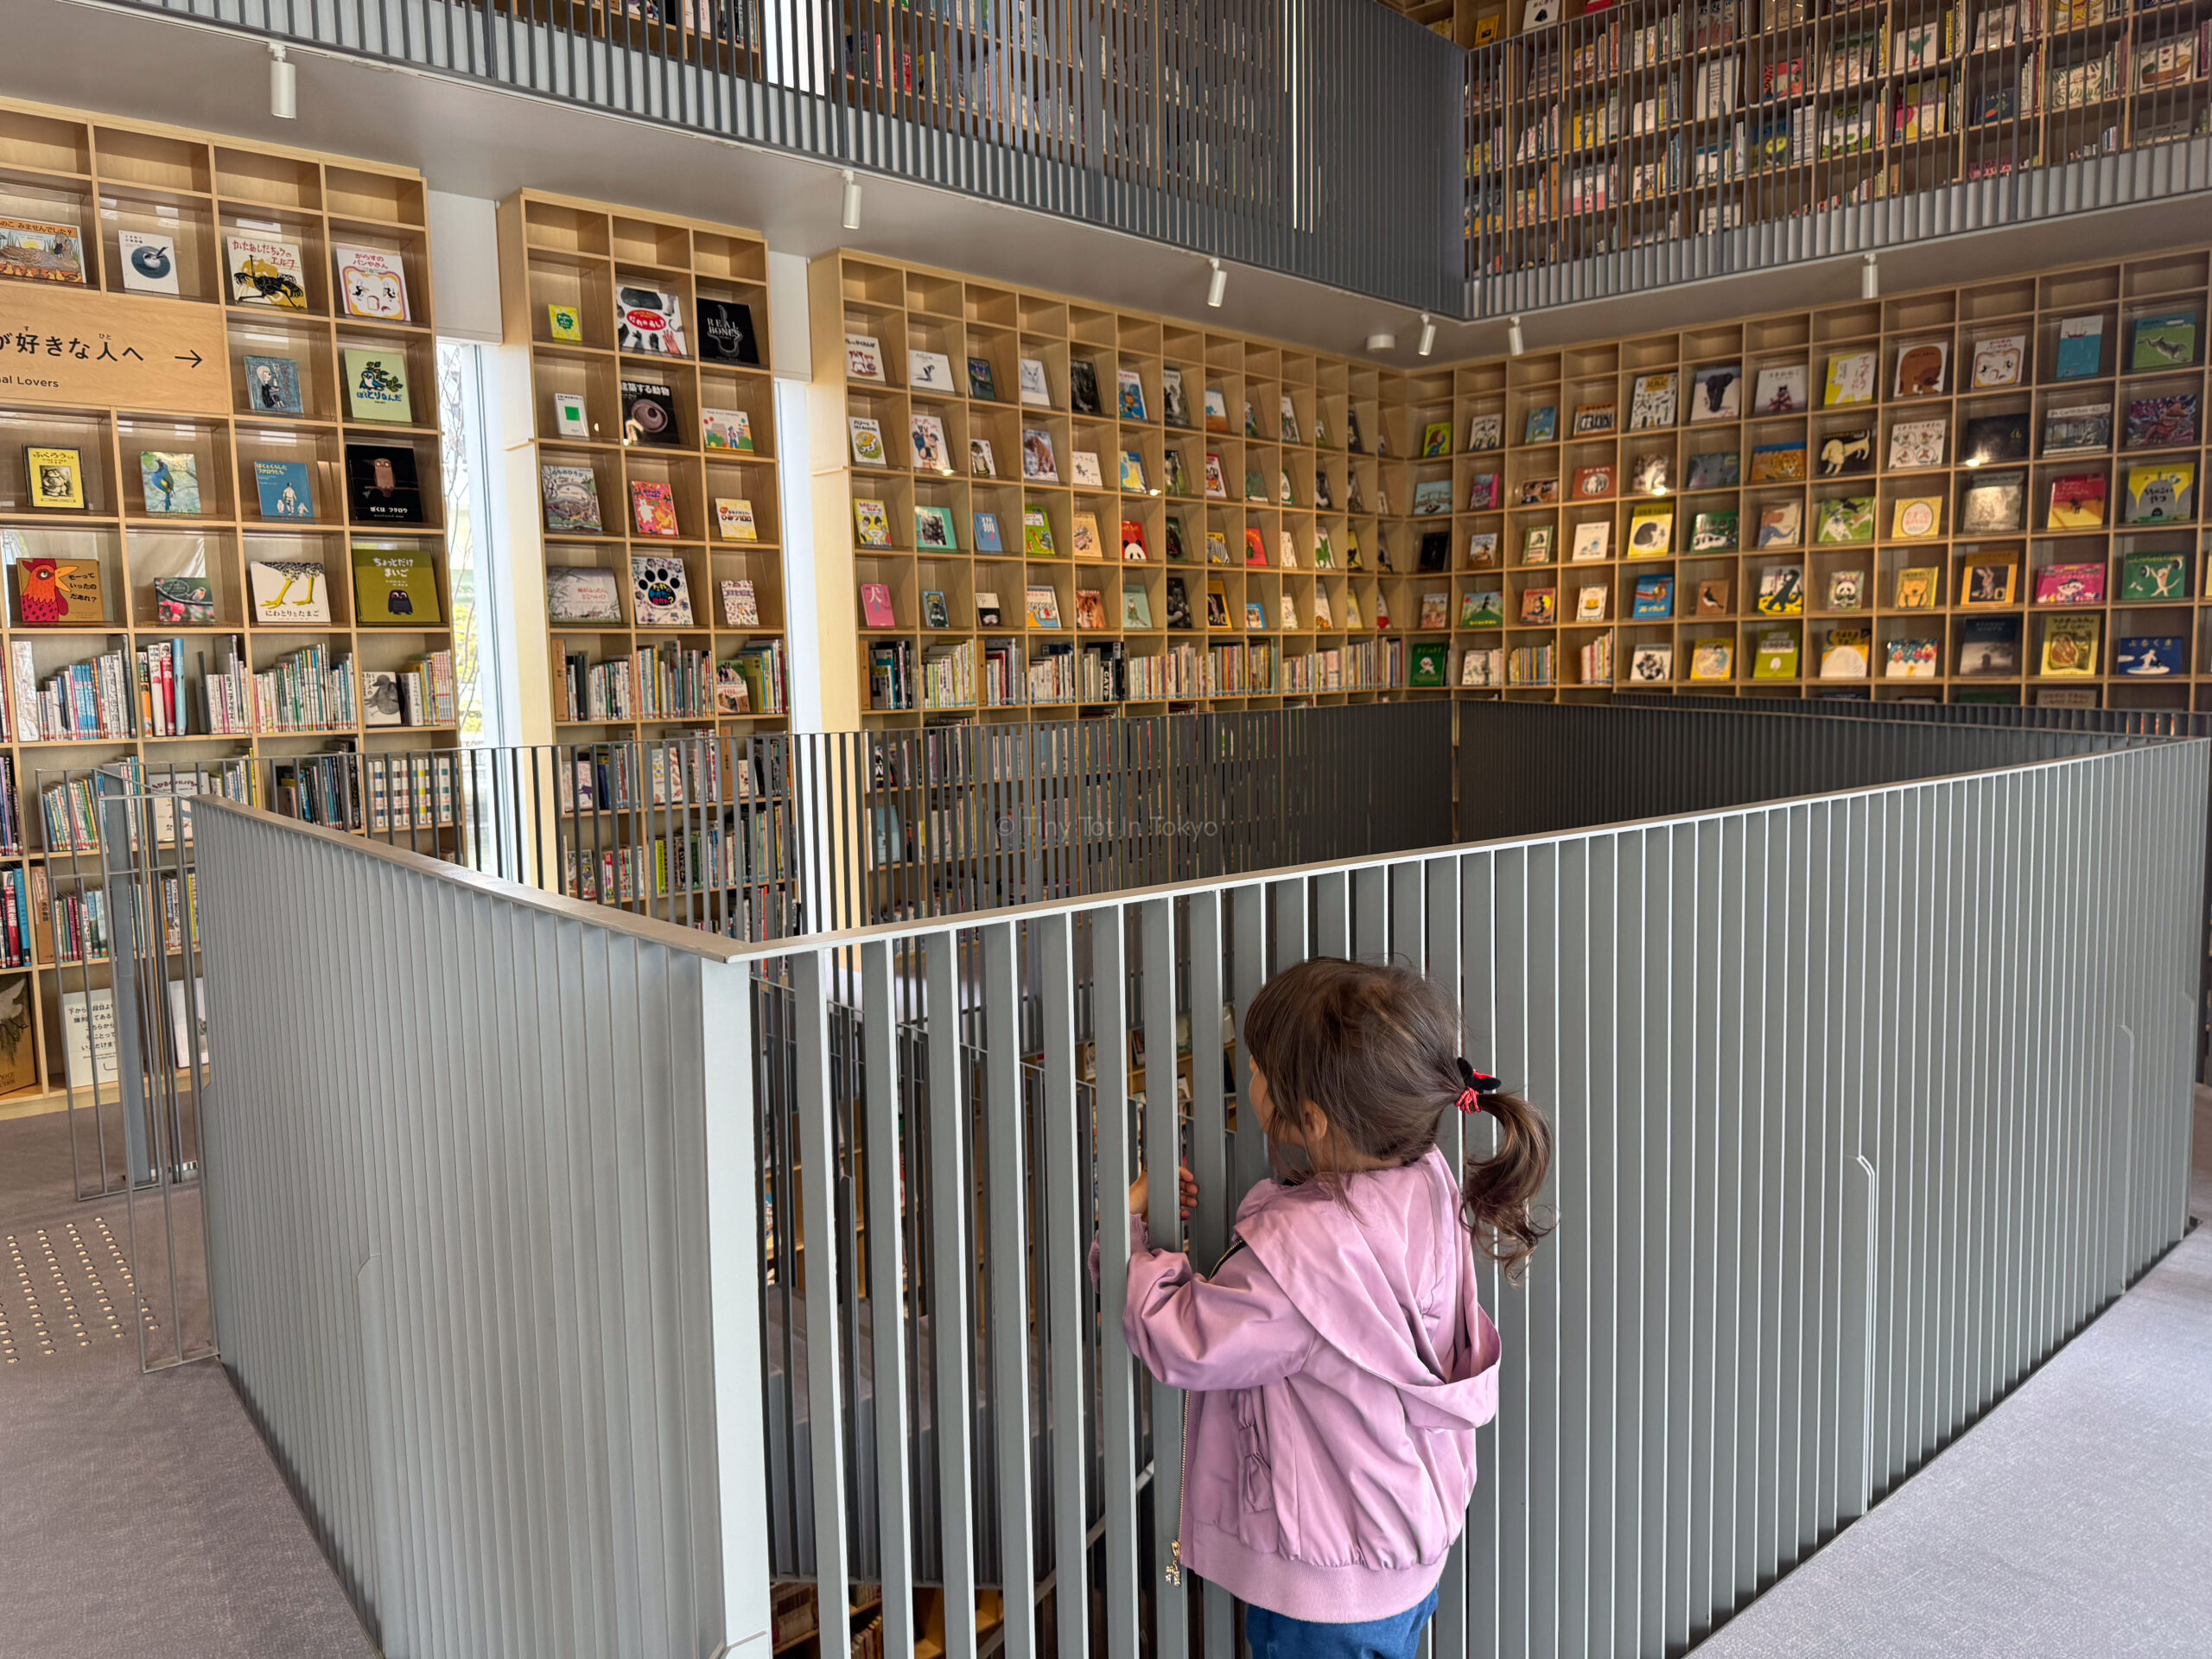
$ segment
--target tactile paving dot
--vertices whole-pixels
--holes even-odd
[[[152,1311],[139,1299],[134,1277],[118,1234],[105,1216],[0,1235],[0,1366],[16,1365],[27,1357],[59,1358],[67,1351],[89,1350],[101,1333],[118,1343],[125,1338],[128,1311],[135,1304],[138,1318],[149,1332],[160,1328]]]

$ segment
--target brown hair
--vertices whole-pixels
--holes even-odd
[[[1411,1164],[1433,1147],[1443,1114],[1454,1110],[1466,1084],[1459,1070],[1457,1014],[1434,987],[1410,969],[1322,957],[1290,968],[1264,983],[1245,1014],[1245,1039],[1252,1063],[1264,1076],[1277,1111],[1294,1125],[1306,1103],[1321,1113],[1334,1136],[1367,1158],[1386,1165]],[[1498,1125],[1498,1147],[1488,1159],[1469,1159],[1464,1175],[1462,1217],[1478,1247],[1517,1283],[1528,1259],[1553,1224],[1539,1219],[1533,1208],[1551,1165],[1552,1132],[1543,1115],[1523,1097],[1500,1090],[1480,1096],[1480,1109]]]

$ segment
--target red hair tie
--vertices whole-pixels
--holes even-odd
[[[1457,1058],[1456,1064],[1465,1084],[1455,1103],[1459,1110],[1465,1114],[1484,1109],[1486,1098],[1502,1092],[1502,1084],[1498,1077],[1477,1071],[1465,1058]]]

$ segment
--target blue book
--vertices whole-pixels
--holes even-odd
[[[2060,326],[2054,378],[2062,379],[2096,378],[2101,366],[2103,318],[2095,315],[2065,319]]]
[[[1671,616],[1675,578],[1671,575],[1647,574],[1638,578],[1634,593],[1633,617],[1664,619]]]
[[[1543,406],[1530,410],[1527,416],[1524,442],[1529,443],[1551,442],[1556,435],[1557,410],[1556,406]]]
[[[311,519],[315,518],[310,468],[307,463],[255,461],[254,468],[261,513],[264,518]]]
[[[991,512],[979,512],[974,515],[974,550],[978,553],[999,553],[1003,551],[995,514]]]
[[[2185,640],[2179,637],[2139,637],[2122,639],[2114,658],[2114,671],[2122,676],[2176,677],[2184,673]]]

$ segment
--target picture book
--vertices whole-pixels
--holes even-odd
[[[246,396],[251,407],[256,413],[300,415],[304,414],[298,360],[288,357],[245,355],[242,360],[247,384]]]
[[[1676,422],[1678,377],[1675,372],[1638,375],[1633,383],[1629,423],[1630,431],[1670,427]]]
[[[2162,677],[2180,676],[2186,672],[2186,639],[2177,636],[2129,637],[2117,641],[2113,658],[2113,672],[2130,677]]]
[[[1226,566],[1231,563],[1225,531],[1210,530],[1205,532],[1207,563]]]
[[[169,576],[155,578],[151,584],[156,601],[156,621],[163,625],[212,625],[218,618],[213,582],[205,576]]]
[[[2101,315],[2064,318],[2059,325],[2053,376],[2054,379],[2095,378],[2101,371],[2104,323]]]
[[[1866,588],[1866,572],[1861,569],[1837,569],[1829,572],[1827,585],[1825,609],[1833,612],[1850,612],[1865,608]]]
[[[1144,524],[1140,520],[1124,519],[1120,524],[1120,543],[1122,560],[1126,563],[1148,563],[1148,550]]]
[[[1245,531],[1245,563],[1248,567],[1265,568],[1267,563],[1263,537],[1257,526],[1247,526]]]
[[[957,551],[956,528],[951,509],[940,505],[918,504],[914,509],[916,550],[920,552]]]
[[[1493,565],[1497,559],[1498,534],[1495,531],[1475,531],[1470,533],[1466,554],[1467,563],[1471,567],[1479,568]]]
[[[592,433],[583,396],[577,394],[556,391],[551,396],[557,435],[565,438],[588,439]]]
[[[1294,595],[1287,591],[1279,595],[1280,611],[1279,626],[1287,630],[1295,630],[1300,626]]]
[[[948,595],[941,590],[925,590],[922,594],[922,626],[925,630],[944,631],[950,628]]]
[[[1947,341],[1936,340],[1908,344],[1899,348],[1893,380],[1893,396],[1902,398],[1939,396],[1945,391],[1949,348]]]
[[[1629,681],[1641,684],[1659,684],[1671,682],[1673,676],[1673,651],[1670,645],[1637,645],[1632,653],[1629,671]]]
[[[1501,482],[1498,474],[1478,474],[1471,481],[1468,502],[1468,511],[1481,512],[1496,510],[1501,504]]]
[[[927,350],[909,348],[908,385],[912,391],[946,396],[953,395],[957,390],[949,358],[945,353]]]
[[[1071,453],[1071,482],[1077,488],[1103,488],[1103,473],[1097,454],[1093,450],[1077,449]]]
[[[1868,630],[1858,627],[1839,627],[1827,630],[1820,663],[1819,677],[1824,680],[1863,680],[1868,677],[1872,639]]]
[[[1664,556],[1670,551],[1674,516],[1672,507],[1649,502],[1637,505],[1633,511],[1626,540],[1626,555],[1629,558]]]
[[[861,626],[871,629],[889,629],[896,626],[891,588],[886,583],[862,582],[859,589],[861,609]]]
[[[1248,632],[1264,632],[1268,627],[1264,604],[1257,598],[1248,598],[1246,601],[1245,627]]]
[[[342,315],[373,321],[403,322],[410,321],[408,294],[403,257],[398,251],[338,244],[332,250],[338,276],[338,296]]]
[[[1794,499],[1768,505],[1760,510],[1756,545],[1761,549],[1796,547],[1801,543],[1802,524],[1802,503]]]
[[[1423,594],[1420,596],[1419,620],[1416,626],[1422,630],[1443,629],[1448,626],[1448,594],[1440,591]]]
[[[1578,405],[1575,410],[1571,431],[1577,437],[1601,435],[1615,430],[1618,416],[1618,406],[1613,401],[1603,401]]]
[[[2047,527],[2055,530],[2079,530],[2101,528],[2106,521],[2107,479],[2101,474],[2058,476],[2050,481],[2046,521]]]
[[[887,466],[887,456],[883,442],[880,423],[873,417],[855,416],[848,417],[852,454],[856,465],[880,467]]]
[[[1522,506],[1554,505],[1559,500],[1558,479],[1554,476],[1525,479],[1519,486],[1516,504]],[[1419,511],[1417,486],[1415,512]]]
[[[1420,458],[1425,460],[1449,457],[1452,429],[1449,421],[1437,421],[1427,423],[1424,429]]]
[[[1885,677],[1890,679],[1934,679],[1940,674],[1941,658],[1937,641],[1925,638],[1897,638],[1884,642]]]
[[[1614,483],[1614,469],[1609,462],[1578,467],[1573,476],[1571,493],[1574,499],[1586,500],[1604,499],[1611,495]]]
[[[1097,559],[1103,556],[1104,550],[1100,525],[1095,512],[1079,510],[1073,513],[1071,528],[1071,555],[1077,558]]]
[[[1901,497],[1893,502],[1892,537],[1896,539],[1926,539],[1941,534],[1942,497]]]
[[[1609,589],[1602,584],[1591,584],[1581,587],[1578,591],[1576,617],[1579,621],[1602,620],[1605,619]]]
[[[2044,622],[2040,672],[2046,677],[2088,677],[2096,675],[2102,619],[2095,614],[2053,615]]]
[[[1000,554],[1004,550],[996,512],[979,512],[973,514],[973,551],[979,553]]]
[[[1052,408],[1046,366],[1040,359],[1022,358],[1018,360],[1019,400],[1024,406]]]
[[[910,435],[913,471],[949,475],[955,470],[946,430],[941,417],[934,414],[916,412],[911,416]]]
[[[1471,589],[1462,594],[1459,625],[1463,628],[1503,628],[1505,619],[1503,593],[1497,590]]]
[[[308,462],[257,461],[252,463],[261,518],[270,519],[309,520],[316,517],[311,477],[313,470]],[[552,522],[550,488],[553,474],[582,471],[588,484],[591,476],[589,469],[548,467],[543,469],[547,480],[549,529],[566,528]],[[594,497],[592,529],[598,529]]]
[[[1827,361],[1822,407],[1834,407],[1873,401],[1878,353],[1869,351],[1832,355]]]
[[[1096,366],[1091,361],[1077,359],[1071,360],[1069,371],[1070,410],[1076,415],[1096,416],[1104,413]]]
[[[1753,450],[1751,462],[1750,482],[1755,484],[1798,482],[1807,478],[1807,455],[1805,444],[1800,442],[1780,442],[1757,446]]]
[[[1142,588],[1133,583],[1124,587],[1122,593],[1122,626],[1126,629],[1148,631],[1153,627],[1152,615],[1147,595]]]
[[[1498,449],[1503,446],[1503,417],[1501,413],[1476,413],[1470,419],[1466,448],[1471,452],[1481,452]]]
[[[1048,513],[1042,508],[1027,508],[1023,512],[1024,550],[1027,556],[1054,556],[1057,551]]]
[[[1970,417],[1963,429],[1961,460],[1965,466],[1974,467],[2026,459],[2028,453],[2028,418],[2024,412],[1996,416]]]
[[[1820,477],[1828,479],[1871,472],[1873,467],[1873,429],[1868,428],[1828,433],[1819,446]]]
[[[1555,406],[1548,404],[1530,409],[1525,418],[1523,443],[1529,444],[1548,442],[1556,439],[1558,410]]]
[[[618,349],[623,352],[676,358],[687,356],[679,296],[673,292],[644,285],[619,283],[614,291]]]
[[[1742,374],[1738,365],[1698,369],[1694,374],[1689,418],[1692,423],[1732,420],[1741,416]]]
[[[1075,595],[1074,625],[1078,630],[1106,628],[1107,625],[1102,591],[1094,589],[1078,589]]]
[[[887,506],[880,499],[855,498],[854,501],[857,542],[863,548],[889,548],[893,543]]]
[[[547,463],[541,467],[541,492],[547,531],[554,533],[575,534],[600,534],[603,527],[594,474],[589,467]]]
[[[1523,590],[1521,597],[1520,622],[1528,625],[1550,625],[1557,620],[1557,589],[1549,588],[1530,588]]]
[[[1737,451],[1732,449],[1696,454],[1689,458],[1685,490],[1693,491],[1734,488],[1740,483],[1740,458]]]
[[[679,534],[674,494],[669,484],[657,480],[636,480],[629,484],[636,535],[674,538]]]
[[[1191,423],[1183,374],[1180,366],[1166,365],[1160,371],[1164,423],[1171,426],[1187,429]]]
[[[1695,682],[1725,682],[1733,679],[1734,642],[1723,639],[1707,639],[1694,642],[1692,650],[1689,677]]]
[[[1799,636],[1794,628],[1763,629],[1756,638],[1752,674],[1755,680],[1794,680],[1798,677],[1800,653]]]
[[[1646,495],[1663,495],[1671,488],[1673,471],[1671,456],[1663,452],[1637,456],[1631,463],[1629,474],[1629,490],[1634,493]]]
[[[1674,577],[1669,574],[1646,573],[1637,577],[1632,597],[1632,616],[1638,620],[1665,620],[1671,617],[1673,612]]]
[[[1184,578],[1170,575],[1165,582],[1165,626],[1171,631],[1185,631],[1192,628],[1193,622],[1188,600],[1187,588]],[[1322,620],[1317,617],[1317,626]]]
[[[1942,418],[1899,420],[1891,424],[1886,465],[1889,470],[1909,470],[1942,467],[1946,460],[1947,422]]]
[[[2141,372],[2187,367],[2195,365],[2197,314],[2193,310],[2175,310],[2142,315],[2133,322],[2130,372]]]
[[[1205,480],[1205,494],[1208,499],[1226,500],[1228,497],[1224,467],[1219,454],[1209,452],[1205,456],[1204,474]]]
[[[234,304],[304,312],[308,305],[300,243],[283,237],[235,235],[226,237],[226,266],[230,302]]]
[[[584,343],[581,315],[574,306],[554,302],[548,305],[548,331],[550,340],[562,343]]]
[[[972,400],[996,401],[995,372],[993,364],[988,358],[971,357],[968,359],[969,395]]]
[[[674,395],[671,386],[662,383],[623,379],[618,383],[623,417],[623,442],[627,444],[646,444],[664,447],[679,446],[683,441],[675,414]]]
[[[2104,451],[2111,447],[2113,405],[2106,404],[2069,406],[2047,410],[2044,418],[2042,445],[2045,456]]]
[[[2033,601],[2037,606],[2079,606],[2101,604],[2105,598],[2106,567],[2102,563],[2069,563],[2045,565],[2037,570]]]
[[[198,516],[203,512],[196,456],[189,452],[141,451],[138,456],[145,509],[149,515]]]
[[[2189,599],[2186,556],[2179,553],[2130,554],[2123,561],[2120,599],[2127,602],[2152,603],[2187,602]]]
[[[1732,509],[1697,512],[1694,517],[1689,550],[1693,555],[1735,551],[1738,546],[1739,514]]]
[[[1802,413],[1808,406],[1808,386],[1807,365],[1762,368],[1757,375],[1751,413],[1756,416],[1783,416]]]
[[[1612,524],[1610,518],[1580,524],[1574,526],[1570,556],[1573,562],[1603,561],[1610,556]]]
[[[1770,566],[1760,572],[1755,602],[1760,614],[1772,616],[1802,614],[1804,607],[1803,571],[1799,565]]]
[[[620,603],[620,585],[617,571],[597,567],[555,567],[546,571],[549,617],[556,624],[620,624],[623,619]]]
[[[121,229],[118,233],[119,271],[126,291],[175,296],[181,294],[175,235]]]
[[[1044,429],[1024,427],[1022,435],[1022,475],[1027,481],[1057,482],[1058,478],[1057,465],[1051,434]]]
[[[1941,569],[1935,567],[1907,567],[1898,569],[1896,579],[1893,605],[1897,609],[1933,609],[1940,601]]]
[[[1732,613],[1732,584],[1727,578],[1713,578],[1700,581],[1695,604],[1695,613],[1701,616],[1723,616]]]
[[[1963,568],[1960,603],[1967,607],[2008,606],[2013,603],[2017,569],[2015,563],[1978,563]]]
[[[1978,478],[1967,483],[1962,493],[1959,513],[1959,533],[2014,533],[2024,527],[2024,480],[2017,474]]]
[[[1546,563],[1551,561],[1553,552],[1554,530],[1548,524],[1524,526],[1522,556],[1523,563]]]
[[[2193,492],[2196,469],[2194,462],[2177,461],[2131,466],[2126,472],[2126,522],[2133,525],[2184,522],[2194,517]]]
[[[970,477],[995,479],[999,476],[996,466],[995,451],[989,439],[972,436],[969,441]]]
[[[1144,494],[1148,491],[1142,455],[1135,448],[1123,451],[1120,461],[1118,483],[1123,493]]]
[[[703,361],[760,365],[759,345],[749,304],[702,296],[696,301],[695,313],[700,336],[701,355]]]
[[[631,561],[632,610],[638,627],[654,626],[690,627],[696,626],[689,593],[686,569],[681,559],[671,555],[633,555]]]
[[[2013,675],[2018,672],[2020,624],[2017,617],[1977,618],[1966,621],[1961,628],[1957,671],[1962,677],[1971,677]]]
[[[1875,531],[1875,502],[1872,497],[1855,496],[1825,499],[1815,504],[1815,542],[1823,544],[1847,543],[1872,541]]]
[[[885,385],[887,378],[884,371],[879,340],[875,335],[848,332],[844,336],[848,380]]]
[[[2012,386],[2019,384],[2027,353],[2027,336],[2023,334],[2008,334],[1974,341],[1971,372],[1971,387],[1977,391]]]
[[[1412,509],[1415,515],[1428,515],[1450,512],[1452,509],[1452,483],[1448,478],[1417,480],[1414,485]]]
[[[1447,684],[1449,645],[1440,642],[1421,642],[1413,645],[1408,654],[1408,684],[1416,689],[1440,688]]]
[[[313,561],[260,561],[248,564],[250,595],[254,620],[262,626],[308,624],[326,625],[331,620],[324,565]]]
[[[417,627],[439,626],[442,620],[441,586],[434,556],[420,548],[378,548],[356,545],[353,552],[355,613],[359,625]]]
[[[979,628],[997,629],[1004,626],[1003,613],[999,596],[996,591],[978,590],[976,594],[976,625]]]
[[[1220,387],[1208,386],[1203,391],[1202,398],[1205,430],[1227,434],[1230,429],[1225,394]]]
[[[2146,397],[2133,400],[2129,404],[2124,442],[2128,449],[2145,449],[2195,448],[2199,442],[2198,397],[2193,391]]]

